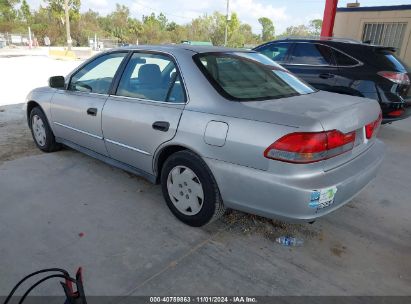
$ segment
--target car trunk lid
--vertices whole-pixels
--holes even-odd
[[[320,91],[316,93],[274,100],[250,102],[242,102],[243,105],[254,110],[258,109],[265,111],[267,116],[270,112],[277,112],[281,113],[286,117],[294,117],[293,122],[295,126],[299,116],[303,122],[308,118],[321,124],[323,131],[338,130],[344,133],[356,131],[356,139],[353,150],[327,160],[322,161],[324,170],[330,170],[347,162],[364,152],[374,141],[374,137],[368,140],[365,135],[365,125],[371,123],[377,119],[380,112],[380,105],[374,100]],[[306,129],[302,123],[296,131],[301,132],[311,132],[311,129]]]

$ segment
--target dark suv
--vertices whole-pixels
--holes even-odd
[[[254,50],[262,53],[280,64],[316,88],[322,90],[345,94],[370,98],[378,100],[381,106],[383,114],[383,122],[386,123],[405,118],[411,115],[411,99],[410,70],[394,55],[395,49],[348,40],[328,39],[286,39],[271,42],[258,46]]]

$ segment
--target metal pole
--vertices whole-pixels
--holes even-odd
[[[29,46],[30,50],[32,47],[32,38],[31,29],[32,28],[28,27],[29,37]]]
[[[339,0],[326,0],[326,2],[324,12],[321,34],[322,37],[332,37],[333,35],[333,30],[336,12],[338,1]]]
[[[66,27],[67,43],[67,47],[69,51],[71,50],[72,46],[72,41],[70,31],[70,26],[69,13],[69,9],[68,0],[65,0],[64,3],[65,15]]]
[[[229,0],[227,0],[226,14],[226,18],[225,33],[225,39],[224,46],[228,45],[227,44],[228,29],[229,13]]]

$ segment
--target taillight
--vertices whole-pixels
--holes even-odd
[[[387,71],[381,71],[377,73],[377,74],[397,84],[408,85],[410,84],[410,80],[407,74],[406,73]]]
[[[373,135],[376,135],[377,132],[376,131],[380,126],[382,119],[382,115],[380,111],[379,117],[374,121],[370,123],[365,126],[366,138],[368,139],[372,138]]]
[[[403,113],[404,115],[405,110],[403,109],[398,109],[400,110],[395,110],[388,113],[389,116],[394,117],[398,117],[402,115]]]
[[[264,152],[264,157],[271,159],[294,163],[311,163],[327,159],[338,155],[353,149],[355,140],[355,131],[345,134],[337,130],[330,130],[332,131],[318,132],[299,132],[288,134],[279,139],[268,147]]]

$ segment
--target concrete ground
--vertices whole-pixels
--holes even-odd
[[[169,211],[162,197],[160,187],[152,185],[140,178],[68,149],[50,154],[41,153],[36,149],[28,131],[20,105],[0,106],[0,295],[5,295],[18,280],[30,272],[47,267],[63,267],[73,272],[79,265],[84,267],[86,294],[91,295],[360,295],[411,295],[411,154],[411,119],[382,127],[380,137],[387,145],[387,154],[379,176],[351,203],[311,225],[285,224],[235,212],[225,215],[223,219],[203,228],[191,228],[179,222]],[[290,234],[305,239],[304,247],[282,247],[274,242],[275,236]],[[57,295],[62,293],[55,281],[37,289],[37,294]]]

